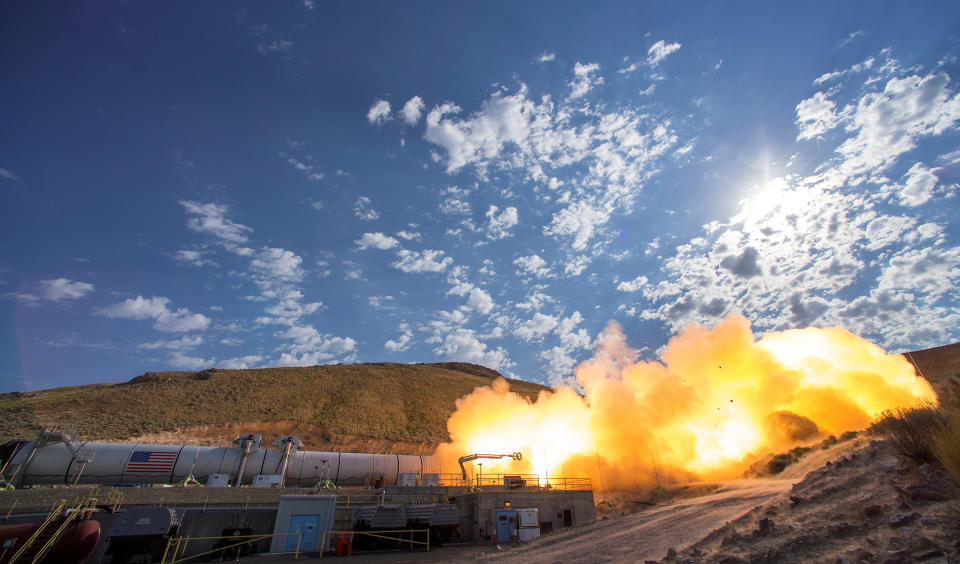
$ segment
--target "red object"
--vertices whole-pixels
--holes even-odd
[[[80,563],[92,553],[100,538],[101,530],[100,523],[94,520],[85,520],[69,525],[47,555],[46,560],[65,564]],[[39,527],[42,523],[26,523],[28,524],[4,525],[0,526],[0,547],[4,545],[9,539],[15,539],[15,543],[6,549],[0,549],[0,564],[6,564],[17,550]],[[51,526],[57,526],[56,522]]]

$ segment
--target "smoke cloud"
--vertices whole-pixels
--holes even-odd
[[[452,441],[437,448],[445,472],[459,471],[456,459],[470,453],[503,454],[521,451],[524,460],[483,460],[483,474],[512,473],[538,474],[542,484],[545,477],[591,477],[595,488],[624,489],[698,479],[727,479],[739,477],[747,466],[764,455],[814,441],[826,435],[861,429],[882,411],[937,400],[932,388],[901,355],[893,355],[841,328],[810,328],[771,333],[756,341],[746,318],[733,314],[711,329],[693,323],[670,340],[660,360],[639,361],[617,322],[610,322],[598,341],[596,355],[574,370],[578,389],[567,387],[542,392],[534,402],[511,392],[503,379],[461,398],[447,425]]]

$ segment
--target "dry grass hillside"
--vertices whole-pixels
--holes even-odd
[[[211,369],[200,372],[169,372],[147,373],[124,383],[88,385],[0,395],[0,440],[35,437],[42,425],[66,422],[87,440],[122,440],[134,437],[163,437],[174,440],[189,434],[211,443],[232,439],[240,432],[261,432],[266,436],[296,433],[311,447],[317,442],[355,444],[381,451],[386,447],[368,441],[407,444],[402,450],[418,450],[410,445],[434,445],[448,439],[446,421],[455,409],[455,400],[500,376],[493,370],[466,363],[412,364],[366,364],[236,370]],[[511,379],[511,389],[531,398],[546,387]]]

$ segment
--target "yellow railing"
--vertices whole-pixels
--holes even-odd
[[[425,546],[428,553],[430,549],[430,529],[406,529],[404,530],[381,530],[365,531],[343,530],[334,530],[324,531],[321,542],[321,547],[326,546],[326,539],[329,534],[332,537],[337,534],[342,534],[354,536],[365,536],[395,541],[402,543],[409,544],[411,551],[417,545]],[[424,533],[426,541],[413,540],[414,534]],[[409,534],[409,538],[405,538],[391,535],[401,535],[405,535]]]
[[[20,547],[11,557],[9,562],[14,563],[24,554],[50,525],[55,521],[66,504],[66,500],[60,500],[60,502],[51,508],[44,520],[34,532]]]
[[[251,544],[259,541],[276,537],[286,537],[296,535],[297,539],[296,551],[292,552],[273,553],[277,554],[294,554],[294,558],[298,558],[300,554],[300,548],[302,537],[302,532],[251,535],[219,536],[205,537],[178,537],[169,539],[162,555],[161,564],[174,564],[232,549],[236,549],[245,544]],[[183,557],[190,541],[229,540],[237,539],[246,539],[236,543],[189,556]]]

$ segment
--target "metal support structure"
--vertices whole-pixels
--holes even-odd
[[[518,452],[516,452],[509,454],[472,454],[461,457],[458,460],[461,468],[463,480],[467,481],[468,477],[463,463],[479,459],[496,459],[511,458],[514,460],[518,461],[522,459],[522,453]]]
[[[244,434],[234,442],[243,449],[241,460],[239,466],[234,482],[235,487],[242,487],[243,475],[247,461],[253,448],[258,448],[261,440],[261,436],[253,434]]]
[[[296,452],[298,448],[304,447],[297,436],[284,436],[276,442],[272,443],[276,446],[280,446],[282,450],[281,459],[278,464],[278,468],[276,473],[280,475],[279,487],[283,489],[286,476],[286,470],[290,454]]]

